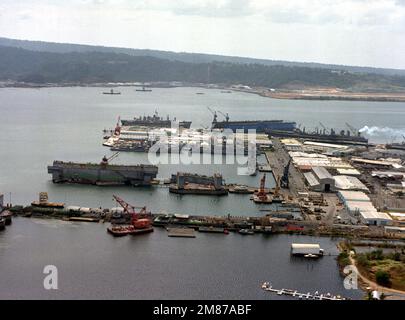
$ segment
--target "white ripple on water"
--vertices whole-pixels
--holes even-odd
[[[79,225],[74,223],[70,221],[56,220],[46,220],[36,219],[32,219],[33,222],[37,224],[39,224],[46,227],[55,228],[59,228],[68,226],[69,227],[79,227]]]

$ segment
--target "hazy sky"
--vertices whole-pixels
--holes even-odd
[[[285,60],[373,66],[380,67],[405,68],[405,0],[138,0],[0,0],[0,36],[22,39],[156,49],[175,51],[210,53]]]

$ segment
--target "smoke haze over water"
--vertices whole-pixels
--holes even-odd
[[[405,128],[399,128],[381,127],[375,126],[367,127],[369,126],[365,126],[358,131],[370,137],[381,138],[378,140],[382,140],[387,139],[387,141],[391,142],[392,141],[403,141],[405,138]]]

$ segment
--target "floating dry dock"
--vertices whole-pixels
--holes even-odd
[[[228,191],[223,184],[223,180],[222,175],[218,174],[214,174],[212,177],[203,175],[194,174],[178,172],[177,174],[172,176],[172,183],[169,188],[169,192],[173,193],[182,194],[189,194],[212,195],[227,195]]]
[[[146,165],[142,164],[138,165],[115,165],[109,164],[107,158],[103,158],[102,163],[79,163],[58,161],[54,161],[52,165],[48,166],[48,173],[52,175],[52,181],[55,183],[76,183],[102,185],[126,185],[141,186],[150,185],[153,179],[155,179],[158,172],[158,167],[153,165]]]

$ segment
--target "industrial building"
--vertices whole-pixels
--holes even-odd
[[[327,192],[334,191],[335,189],[335,181],[332,175],[328,172],[326,168],[322,167],[313,167],[312,172],[308,172],[304,173],[304,175],[305,179],[311,190],[316,191]]]
[[[337,194],[340,200],[349,214],[358,218],[361,223],[368,225],[388,225],[392,224],[393,219],[386,213],[382,212],[378,212],[372,203],[370,199],[364,192],[356,191],[346,191],[340,190]]]
[[[395,224],[401,226],[405,226],[405,212],[393,212],[389,211],[388,213],[393,220],[394,220]]]
[[[405,233],[405,227],[399,227],[389,226],[385,226],[385,232],[388,233],[392,234],[399,233]]]
[[[342,175],[337,175],[339,176],[334,176],[335,184],[336,189],[341,190],[356,190],[369,191],[367,187],[357,178],[352,176]]]
[[[339,199],[344,203],[348,201],[361,201],[370,202],[370,199],[368,195],[363,192],[359,191],[351,191],[339,190],[337,194]]]
[[[392,219],[387,213],[374,211],[361,211],[360,214],[360,219],[362,223],[369,225],[384,226],[389,225],[392,223]]]

